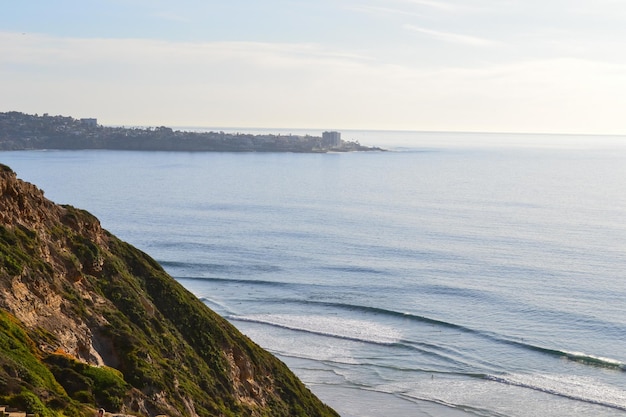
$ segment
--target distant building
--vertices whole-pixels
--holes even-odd
[[[322,145],[329,147],[336,147],[340,146],[341,142],[341,133],[336,131],[326,131],[322,133]]]
[[[97,127],[97,118],[81,118],[80,121],[84,126],[91,127]]]

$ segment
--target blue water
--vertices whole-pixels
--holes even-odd
[[[383,146],[393,144],[394,152],[337,154],[265,154],[68,151],[1,152],[0,161],[12,167],[20,177],[41,187],[50,199],[89,210],[100,219],[104,227],[155,257],[176,279],[250,337],[285,361],[315,393],[345,416],[626,416],[626,147],[620,138],[566,137],[360,132],[361,142]]]

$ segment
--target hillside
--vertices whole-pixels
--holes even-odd
[[[59,206],[48,200],[37,187],[19,180],[9,167],[0,166],[0,403],[44,416],[93,416],[95,407],[103,407],[112,412],[148,416],[163,414],[173,417],[184,416],[337,416],[335,412],[323,404],[277,359],[252,342],[181,286],[147,255],[104,230],[97,219],[88,213],[70,206]]]

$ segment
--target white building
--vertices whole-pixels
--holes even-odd
[[[341,133],[336,131],[326,131],[322,133],[322,145],[330,147],[336,147],[340,146],[341,142]]]

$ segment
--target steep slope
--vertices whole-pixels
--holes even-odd
[[[138,415],[203,416],[336,416],[335,412],[320,402],[281,362],[249,340],[176,282],[151,258],[102,229],[98,220],[87,212],[68,206],[59,206],[46,199],[37,187],[19,180],[10,168],[0,165],[0,401],[44,415],[88,415],[99,405],[112,411]]]

